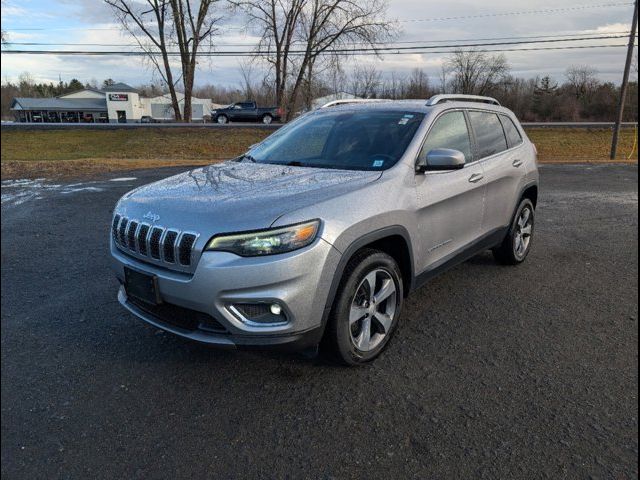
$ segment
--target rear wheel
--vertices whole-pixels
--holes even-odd
[[[400,270],[394,259],[385,253],[375,250],[367,249],[360,252],[349,261],[339,287],[334,305],[332,309],[323,342],[323,346],[334,359],[346,365],[355,365],[371,361],[380,354],[390,339],[397,325],[403,302],[403,284]]]
[[[267,114],[262,117],[262,123],[267,125],[272,123],[273,119],[273,118],[271,115]]]
[[[516,265],[523,262],[529,253],[531,246],[534,229],[535,215],[535,209],[532,202],[528,199],[523,199],[517,209],[508,233],[501,245],[493,249],[494,257],[501,263],[509,265]]]

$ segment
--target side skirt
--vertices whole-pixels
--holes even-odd
[[[509,230],[509,226],[505,226],[497,229],[486,234],[458,251],[451,254],[430,267],[423,272],[416,276],[413,286],[412,291],[418,289],[431,279],[476,255],[481,252],[499,245],[503,241]]]

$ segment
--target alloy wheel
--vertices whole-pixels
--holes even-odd
[[[533,227],[533,217],[531,209],[529,207],[525,207],[521,212],[517,220],[514,238],[514,253],[519,258],[523,258],[529,248]]]
[[[394,320],[397,303],[397,291],[394,279],[386,269],[379,268],[368,273],[359,285],[351,304],[349,318],[349,328],[351,340],[355,347],[362,352],[367,352],[376,348],[390,332]]]

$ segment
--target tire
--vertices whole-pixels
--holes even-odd
[[[366,249],[357,253],[348,263],[343,274],[330,315],[321,347],[332,359],[342,364],[350,366],[366,363],[376,358],[384,349],[394,332],[401,314],[404,296],[402,275],[397,263],[391,256],[377,250]],[[370,288],[372,281],[375,285],[372,296]]]
[[[531,249],[535,223],[535,208],[532,202],[528,199],[523,199],[520,203],[517,209],[506,237],[500,245],[492,250],[495,258],[498,262],[507,265],[517,265],[523,262],[527,257]]]
[[[228,122],[228,117],[225,115],[220,115],[216,117],[216,123],[221,124],[227,124]]]
[[[262,123],[268,125],[272,123],[273,119],[272,115],[266,114],[262,117]]]

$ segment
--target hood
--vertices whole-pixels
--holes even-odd
[[[267,228],[281,215],[352,191],[380,178],[382,172],[340,170],[284,166],[246,162],[227,162],[189,171],[136,189],[124,196],[118,204],[117,212],[131,218],[154,218],[157,225],[205,233],[229,232]]]

